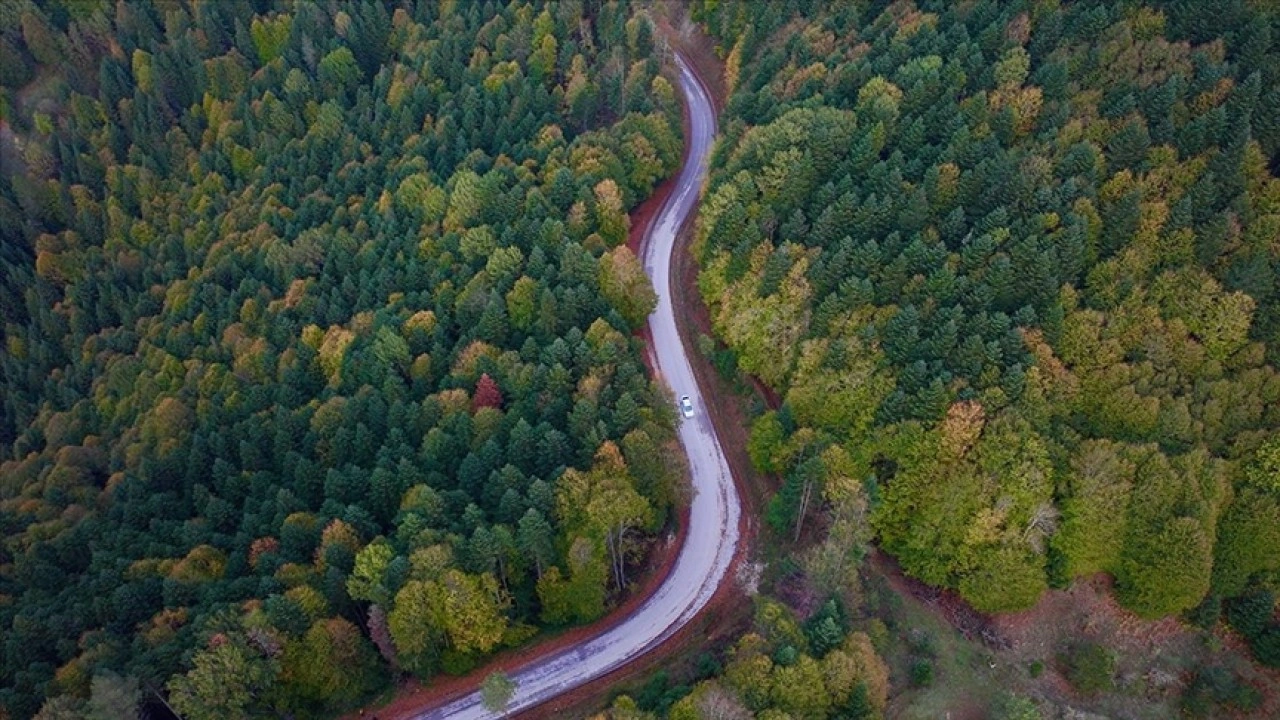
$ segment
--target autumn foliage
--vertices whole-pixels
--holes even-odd
[[[501,391],[497,384],[488,373],[483,373],[477,381],[472,400],[472,410],[478,410],[482,408],[488,408],[501,409],[503,399]]]

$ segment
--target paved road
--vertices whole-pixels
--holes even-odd
[[[678,433],[688,457],[694,491],[686,540],[668,579],[632,616],[604,633],[510,675],[518,685],[506,713],[528,709],[623,666],[671,636],[705,606],[726,575],[737,546],[740,503],[729,468],[679,336],[671,298],[671,262],[677,230],[697,206],[715,130],[715,114],[706,91],[680,55],[675,56],[691,120],[687,158],[675,188],[650,228],[644,265],[659,295],[659,305],[649,320],[658,372],[677,398],[688,394],[696,407],[693,419],[683,419]],[[489,718],[496,716],[484,708],[477,692],[445,706],[416,716],[418,720]]]

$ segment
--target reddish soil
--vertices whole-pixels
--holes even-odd
[[[1074,629],[1073,635],[1084,638],[1105,638],[1107,642],[1138,654],[1149,654],[1183,640],[1195,632],[1176,619],[1144,620],[1119,606],[1111,592],[1114,583],[1105,574],[1079,580],[1066,589],[1047,593],[1037,605],[1025,611],[1000,615],[992,618],[992,622],[1009,640],[1012,646],[1024,651],[1053,652],[1052,643],[1060,628],[1046,626],[1046,620],[1053,617],[1059,625],[1065,618]]]
[[[1124,697],[1104,697],[1092,704],[1089,698],[1080,698],[1055,666],[1055,657],[1076,641],[1090,641],[1105,645],[1118,653],[1117,686],[1144,686],[1148,699],[1170,698],[1181,691],[1198,664],[1209,663],[1234,667],[1263,694],[1263,706],[1255,713],[1238,717],[1280,717],[1280,674],[1248,661],[1249,652],[1221,627],[1212,635],[1171,617],[1148,621],[1121,607],[1114,596],[1114,583],[1110,576],[1103,574],[1076,580],[1068,589],[1048,591],[1032,609],[991,617],[991,627],[1008,642],[1005,658],[1021,663],[1041,659],[1048,667],[1039,690],[1055,701],[1098,710],[1112,715],[1127,709]]]
[[[643,259],[643,242],[649,227],[671,193],[676,183],[676,179],[674,175],[658,185],[650,196],[636,206],[630,213],[630,225],[627,246],[637,257]],[[685,112],[683,123],[687,135],[689,120]]]
[[[974,609],[954,591],[938,588],[906,575],[893,557],[873,545],[867,557],[867,569],[884,578],[892,589],[899,594],[915,598],[970,640],[984,640],[990,644],[1000,646],[1008,643],[992,625],[992,618]]]
[[[1068,707],[1112,717],[1150,717],[1163,711],[1176,711],[1177,697],[1200,664],[1218,664],[1232,668],[1263,694],[1263,704],[1256,712],[1232,717],[1267,718],[1280,717],[1280,672],[1263,668],[1249,660],[1248,652],[1234,635],[1221,629],[1209,635],[1174,618],[1146,620],[1121,607],[1115,599],[1112,579],[1105,575],[1079,579],[1066,589],[1048,591],[1032,609],[993,616],[978,612],[952,591],[939,589],[905,575],[893,558],[874,547],[868,558],[867,571],[885,580],[894,593],[910,598],[970,640],[983,645],[995,663],[987,680],[1012,691],[1037,697],[1056,707]],[[1116,692],[1093,697],[1080,696],[1062,673],[1058,659],[1074,642],[1097,642],[1117,652]],[[954,720],[984,717],[985,707],[951,708]],[[1034,680],[1022,670],[1037,661],[1044,663],[1044,673]]]

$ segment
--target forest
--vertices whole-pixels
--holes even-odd
[[[740,632],[718,654],[703,654],[680,673],[660,672],[614,699],[600,720],[951,717],[1035,720],[1052,717],[1274,717],[1276,685],[1258,681],[1257,666],[1280,666],[1280,273],[1280,19],[1273,2],[1174,0],[768,1],[692,0],[691,16],[711,37],[723,69],[726,103],[692,247],[715,338],[702,337],[702,350],[720,374],[754,399],[747,453],[754,468],[778,484],[765,508],[764,580]],[[1132,626],[1196,629],[1185,655],[1121,670],[1118,650],[1084,638],[1028,650],[1033,661],[1019,667],[996,634],[964,641],[944,607],[965,606],[968,619],[1032,617],[1047,594],[1102,578]],[[889,554],[911,579],[896,586],[872,554]],[[1110,618],[1080,613],[1105,638]],[[1243,657],[1228,657],[1222,638],[1236,637]],[[923,587],[919,612],[900,588]],[[758,379],[777,399],[753,392],[743,377]],[[1161,687],[1154,667],[1182,672]]]
[[[1121,604],[1141,618],[1179,617],[1207,627],[1223,619],[1245,638],[1261,663],[1280,666],[1280,625],[1271,612],[1280,581],[1280,163],[1280,15],[1270,3],[1015,0],[769,3],[696,1],[692,12],[716,41],[730,95],[692,249],[701,266],[698,282],[720,345],[713,358],[722,371],[753,375],[779,394],[781,404],[753,419],[749,450],[755,468],[782,478],[765,518],[780,536],[801,539],[809,525],[865,511],[875,542],[915,578],[953,591],[985,614],[1029,609],[1048,590],[1104,572]],[[771,703],[742,697],[757,712]]]
[[[630,209],[679,165],[682,144],[678,100],[660,70],[653,28],[645,15],[617,2],[379,2],[16,0],[0,4],[0,307],[4,340],[0,358],[0,718],[125,718],[139,702],[163,698],[185,718],[321,717],[355,708],[405,673],[427,682],[438,673],[463,673],[497,650],[520,645],[544,630],[596,619],[623,595],[676,497],[672,403],[645,372],[638,330],[657,299],[627,241]]]
[[[672,521],[682,493],[672,400],[646,373],[640,332],[657,299],[628,240],[630,211],[681,163],[680,102],[661,65],[666,45],[651,18],[664,4],[613,0],[4,0],[0,18],[0,720],[120,718],[162,700],[188,720],[333,716],[370,703],[398,679],[467,674],[497,652],[599,617],[623,600]],[[1260,666],[1280,667],[1280,13],[1265,0],[690,0],[688,9],[724,66],[721,129],[691,246],[715,338],[702,348],[725,377],[759,379],[780,401],[753,414],[746,451],[756,472],[777,481],[763,516],[769,577],[802,578],[808,603],[781,581],[741,605],[747,628],[671,685],[664,671],[605,710],[609,718],[881,718],[904,688],[928,688],[943,654],[928,635],[910,636],[905,657],[869,605],[883,597],[862,561],[883,550],[911,577],[989,616],[1027,611],[1054,591],[1099,578],[1132,617],[1228,631]],[[1257,691],[1223,667],[1202,666],[1178,681],[1183,713],[1205,718],[1258,707]],[[1115,656],[1087,646],[1053,662],[1080,696],[1112,686]],[[1003,720],[1042,718],[1035,701],[1011,694],[987,712]]]

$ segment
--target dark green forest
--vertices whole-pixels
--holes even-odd
[[[778,391],[782,405],[754,419],[749,450],[757,469],[783,479],[766,520],[788,540],[864,506],[877,543],[917,579],[953,590],[984,613],[1022,610],[1076,578],[1109,574],[1119,603],[1146,619],[1177,615],[1209,627],[1222,617],[1247,639],[1261,662],[1280,665],[1280,626],[1270,614],[1280,577],[1280,173],[1280,14],[1270,2],[1059,2],[1055,0],[785,3],[701,1],[692,10],[718,44],[730,96],[694,243],[701,289],[722,347],[713,358],[724,372],[744,371]]]
[[[0,235],[3,407],[0,416],[0,718],[99,718],[158,693],[189,719],[324,715],[353,707],[388,685],[396,670],[422,678],[466,671],[495,650],[521,644],[544,628],[593,620],[615,601],[673,503],[673,412],[643,366],[638,330],[656,301],[638,260],[626,246],[629,210],[678,166],[681,153],[679,110],[673,88],[661,75],[650,21],[615,2],[376,2],[18,0],[0,4]]]

